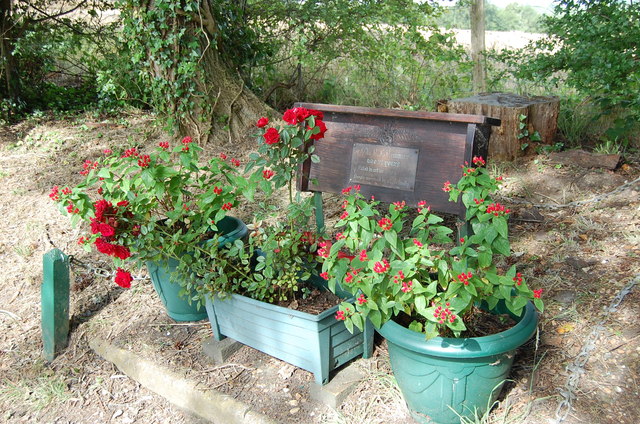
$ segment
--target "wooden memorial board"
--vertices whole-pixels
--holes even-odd
[[[327,130],[324,138],[315,142],[315,152],[320,158],[320,163],[306,162],[299,173],[298,188],[302,191],[314,191],[338,193],[346,187],[359,184],[364,197],[374,195],[376,199],[385,202],[403,201],[412,206],[423,200],[436,211],[461,215],[465,212],[462,206],[448,201],[448,194],[441,190],[445,181],[456,182],[462,174],[460,167],[465,161],[471,163],[473,156],[486,157],[491,126],[500,124],[498,120],[482,116],[316,104],[300,103],[294,106],[323,111]]]

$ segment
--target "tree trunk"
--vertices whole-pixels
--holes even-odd
[[[471,44],[471,55],[473,63],[473,89],[474,93],[486,92],[486,72],[484,64],[485,40],[485,23],[484,0],[473,0],[471,6],[470,12]]]
[[[221,36],[212,2],[204,0],[200,3],[200,10],[195,12],[154,10],[155,4],[151,1],[140,8],[136,2],[130,2],[131,8],[128,12],[143,24],[136,29],[136,41],[145,48],[152,78],[150,83],[153,87],[155,107],[159,113],[174,121],[176,129],[183,135],[189,135],[201,142],[232,143],[244,137],[261,116],[274,114],[268,106],[246,87],[240,75],[224,61],[220,54],[222,47],[218,42]],[[200,46],[200,57],[194,62],[192,55],[194,38]],[[195,67],[194,77],[185,82],[185,68]],[[183,31],[188,34],[188,38],[180,38]],[[176,89],[182,93],[178,97]],[[147,16],[156,16],[155,20]]]
[[[557,128],[557,121],[559,109],[559,99],[555,97],[524,97],[508,93],[491,93],[460,99],[455,99],[447,101],[447,109],[449,113],[477,114],[501,119],[501,126],[492,130],[489,146],[489,157],[495,159],[511,160],[531,150],[538,144],[544,144],[549,145],[553,143]],[[540,138],[539,142],[534,139]]]
[[[11,0],[0,0],[0,60],[2,64],[1,73],[3,81],[0,91],[1,94],[7,98],[13,100],[17,99],[19,95],[19,88],[16,77],[13,54],[12,35],[14,31],[12,20]]]

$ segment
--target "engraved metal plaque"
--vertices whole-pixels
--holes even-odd
[[[350,183],[356,183],[410,191],[414,190],[417,169],[418,155],[419,151],[416,149],[368,144],[354,143],[352,153],[350,176]]]

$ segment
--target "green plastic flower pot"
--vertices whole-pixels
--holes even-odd
[[[232,294],[223,298],[216,296],[212,298],[207,295],[206,306],[215,340],[229,337],[246,345],[313,373],[317,384],[326,384],[329,380],[329,373],[346,362],[361,355],[366,359],[372,355],[374,328],[368,320],[363,332],[356,328],[353,333],[348,332],[342,321],[334,319],[339,306],[335,306],[315,315],[260,301],[236,294]],[[326,280],[313,275],[309,281],[317,287],[326,289]],[[342,296],[351,297],[351,293],[337,293]]]
[[[482,414],[491,406],[498,396],[512,366],[515,350],[529,340],[536,330],[538,317],[533,304],[529,302],[517,324],[508,330],[489,336],[473,338],[447,338],[437,337],[426,341],[423,334],[412,331],[392,321],[388,321],[378,331],[387,340],[391,365],[398,384],[413,418],[420,423],[451,424],[460,422],[460,416],[473,417],[475,412]]]
[[[163,261],[147,261],[147,267],[154,287],[166,309],[168,316],[177,321],[199,321],[207,318],[207,312],[203,305],[199,309],[195,302],[189,300],[196,294],[195,289],[181,297],[179,294],[182,289],[181,284],[173,280],[172,275],[180,263],[175,259],[171,258]],[[226,244],[242,238],[246,236],[248,232],[247,226],[239,219],[234,217],[225,216],[217,225],[221,234],[217,240],[220,245]]]

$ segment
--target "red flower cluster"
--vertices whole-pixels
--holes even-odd
[[[120,224],[117,220],[118,208],[126,208],[129,202],[123,201],[118,203],[115,208],[109,201],[102,199],[94,203],[95,214],[95,218],[91,218],[91,230],[93,234],[98,234],[101,236],[96,239],[94,243],[98,251],[104,254],[118,258],[123,260],[129,258],[131,254],[128,248],[124,246],[112,243]],[[125,210],[124,214],[128,213]]]
[[[241,163],[240,162],[238,159],[234,158],[233,157],[230,161],[235,167],[239,167]]]
[[[417,209],[418,213],[421,213],[423,209],[424,208],[426,207],[428,212],[429,210],[430,212],[430,208],[431,207],[427,206],[427,202],[423,200],[424,201],[419,201],[417,204]]]
[[[474,203],[475,201],[476,205],[479,205],[483,203],[484,201],[484,199],[480,199],[474,198]]]
[[[136,147],[125,150],[121,157],[124,158],[133,157],[137,157],[139,153],[138,152],[136,148],[134,148]]]
[[[482,157],[474,156],[472,160],[472,163],[477,166],[484,166],[486,163],[484,159]]]
[[[374,264],[374,269],[373,267],[374,272],[379,273],[383,273],[387,272],[390,268],[390,266],[389,262],[385,259],[383,259],[382,262],[379,261]]]
[[[299,107],[298,108],[288,109],[283,115],[283,120],[290,125],[294,125],[298,123],[304,122],[308,117],[313,116],[317,117],[315,121],[317,126],[321,126],[319,124],[324,117],[323,112],[316,110]]]
[[[90,171],[97,168],[99,164],[98,162],[92,162],[91,160],[87,159],[83,164],[83,170],[79,173],[84,176],[88,175]]]
[[[456,316],[453,312],[449,310],[450,303],[448,301],[446,304],[446,308],[442,308],[442,306],[438,306],[434,312],[434,316],[440,324],[444,324],[445,322],[454,323],[456,318]]]
[[[469,273],[462,273],[457,276],[458,280],[466,286],[470,285],[469,284],[469,278],[470,280],[473,276],[472,272],[467,272]]]
[[[49,197],[54,201],[58,201],[60,200],[59,193],[59,188],[56,184],[56,186],[53,186],[50,193],[49,192]]]
[[[340,310],[338,311],[337,312],[335,318],[337,320],[342,321],[346,320],[345,312]]]
[[[404,201],[398,202],[400,201],[393,203],[395,211],[400,210],[401,210],[405,208],[406,206],[406,202]]]
[[[231,202],[230,202],[223,204],[221,208],[223,210],[228,211],[232,209],[233,205]]]
[[[332,245],[330,242],[326,241],[322,241],[318,243],[319,247],[317,251],[318,256],[325,258],[328,258],[330,250]]]
[[[161,142],[157,145],[161,148],[165,150],[167,150],[169,147],[169,143],[167,142]]]
[[[219,156],[221,159],[225,160],[227,159],[227,155],[224,153],[220,153]]]
[[[263,173],[263,178],[267,180],[271,179],[275,174],[273,170],[265,169],[267,170],[263,170],[262,175]]]
[[[418,247],[423,247],[423,245],[418,239],[414,238],[413,241],[414,245],[416,245]]]
[[[358,304],[361,305],[366,304],[367,302],[367,300],[364,294],[361,293],[357,300]]]
[[[148,155],[140,155],[138,161],[138,165],[143,168],[148,167],[151,161],[150,156]]]
[[[385,217],[385,218],[380,219],[378,222],[379,227],[383,230],[386,231],[391,230],[392,226],[393,225],[391,220],[390,219]]]
[[[442,189],[443,191],[447,192],[451,191],[451,183],[450,181],[446,181]]]
[[[259,128],[261,128],[265,127],[268,123],[269,122],[268,118],[265,117],[261,117],[257,122],[256,126]]]
[[[516,284],[516,285],[520,286],[521,285],[523,280],[522,275],[519,271],[513,279],[513,280]]]
[[[357,192],[359,192],[361,188],[361,186],[359,185],[353,185],[355,186],[350,186],[343,189],[341,191],[343,195],[347,195],[353,190]]]
[[[344,219],[348,218],[349,214],[347,211],[345,211],[341,214],[340,219],[340,220],[344,220]]]
[[[218,195],[222,194],[223,190],[217,186],[215,186],[213,190],[214,194]]]
[[[410,281],[406,282],[403,282],[401,290],[405,293],[411,291],[412,287],[412,282]]]
[[[493,214],[494,216],[498,216],[511,213],[510,209],[506,209],[504,206],[497,202],[492,204],[487,207],[486,213]]]
[[[363,249],[359,254],[359,260],[362,262],[366,261],[368,259],[367,255],[366,250]]]
[[[543,289],[539,289],[537,290],[533,290],[534,296],[534,298],[539,298],[537,299],[541,298],[541,295],[543,291]]]
[[[402,270],[401,270],[393,277],[395,285],[396,284],[399,284],[401,281],[402,283],[405,278],[405,276]]]
[[[358,269],[350,268],[352,269],[348,272],[347,273],[345,277],[345,282],[347,283],[351,283],[353,282],[353,278],[356,277],[360,269]]]
[[[326,280],[329,280],[330,279],[330,275],[326,272],[322,272],[321,274],[320,272],[320,277]]]

